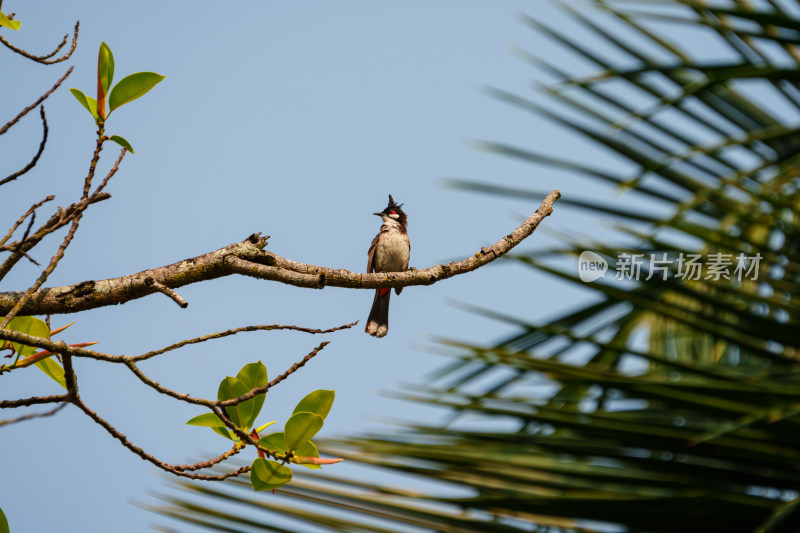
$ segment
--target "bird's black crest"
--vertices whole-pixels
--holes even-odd
[[[404,226],[406,226],[408,222],[407,220],[407,216],[402,209],[403,204],[396,203],[391,195],[389,195],[389,202],[388,206],[384,209],[382,213],[388,215],[392,214],[392,212],[396,212],[400,217],[396,219]]]
[[[397,204],[393,199],[391,194],[389,194],[389,203],[387,207],[387,210],[392,208],[396,209],[400,209],[405,204]]]

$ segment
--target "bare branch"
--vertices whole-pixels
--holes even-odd
[[[42,348],[53,353],[67,354],[78,357],[84,357],[107,362],[128,364],[137,362],[189,345],[229,336],[242,332],[281,330],[291,330],[314,334],[324,334],[354,327],[358,322],[356,322],[325,330],[313,329],[289,325],[259,325],[249,326],[228,330],[178,342],[163,348],[135,356],[116,355],[87,349],[79,345],[75,346],[68,345],[63,341],[58,341],[37,337],[11,330],[0,330],[0,340],[6,340],[21,344]],[[22,359],[16,364],[0,365],[0,373],[27,366],[26,359]]]
[[[254,389],[242,397],[225,402],[205,400],[177,393],[163,387],[143,374],[129,357],[125,359],[126,364],[142,381],[162,392],[187,402],[207,406],[242,442],[233,446],[231,450],[211,459],[192,464],[174,465],[164,462],[135,445],[123,434],[84,403],[78,392],[77,378],[72,363],[73,354],[62,352],[62,356],[67,394],[59,396],[29,398],[20,400],[0,401],[0,408],[9,407],[17,407],[42,403],[51,403],[57,401],[72,403],[115,438],[125,447],[140,457],[165,471],[178,476],[199,480],[218,481],[237,476],[250,471],[250,466],[242,467],[230,472],[218,475],[195,474],[194,471],[212,467],[235,455],[249,443],[265,453],[273,453],[261,448],[254,436],[246,433],[234,423],[220,407],[229,404],[235,405],[267,390],[277,384],[304,365],[329,343],[324,342],[283,374],[265,386]],[[0,426],[36,417],[52,415],[66,404],[63,404],[50,412],[25,416],[3,422],[0,422]],[[316,332],[320,330],[310,330]]]
[[[19,298],[0,323],[0,329],[4,328],[13,318],[33,293],[37,291],[55,269],[75,235],[84,212],[93,201],[108,193],[102,193],[101,190],[116,172],[120,163],[126,152],[122,150],[115,164],[95,192],[90,194],[91,185],[105,140],[103,136],[103,127],[101,123],[98,132],[98,137],[88,173],[84,181],[83,191],[80,202],[73,204],[74,210],[68,215],[59,209],[57,222],[52,228],[48,227],[49,220],[36,234],[33,239],[23,239],[20,246],[14,249],[15,253],[0,265],[0,280],[4,277],[17,261],[34,246],[46,235],[52,232],[63,220],[63,224],[68,223],[64,218],[71,220],[71,226],[58,250],[40,276]]]
[[[247,393],[239,397],[228,400],[213,402],[220,407],[224,407],[233,406],[253,398],[257,395],[267,392],[269,389],[278,384],[303,366],[315,356],[331,342],[326,342],[322,343],[300,361],[294,364],[285,372],[267,384],[261,387],[257,387],[251,390]]]
[[[37,266],[41,266],[39,262],[34,259],[27,253],[25,253],[22,255],[32,263]]]
[[[175,291],[150,278],[145,278],[145,284],[153,287],[170,298],[182,308],[188,308],[188,302]]]
[[[109,199],[112,195],[104,193],[95,194],[86,199],[72,204],[66,209],[59,208],[30,238],[24,241],[19,241],[0,246],[0,251],[13,251],[12,255],[5,260],[0,266],[0,281],[23,256],[35,246],[45,237],[71,222],[77,213],[85,210],[86,206],[91,204]]]
[[[306,364],[331,342],[326,341],[322,343],[313,350],[301,360],[294,364],[286,371],[270,382],[263,386],[254,388],[242,395],[238,397],[223,401],[212,401],[200,398],[196,398],[186,394],[176,392],[161,385],[144,374],[132,360],[128,359],[125,363],[128,368],[145,384],[164,394],[172,397],[192,404],[205,406],[210,408],[219,407],[227,407],[234,406],[251,399],[260,394],[263,394],[273,387],[277,385]]]
[[[54,403],[60,403],[69,401],[68,395],[63,394],[61,395],[45,396],[33,397],[16,400],[0,400],[0,408],[11,408],[22,407],[41,404]]]
[[[146,452],[140,447],[135,445],[123,434],[86,405],[78,396],[72,402],[90,418],[109,433],[113,437],[120,441],[122,445],[144,460],[145,460],[167,472],[183,477],[200,480],[215,481],[237,476],[250,470],[250,466],[240,468],[232,472],[220,475],[210,475],[196,474],[185,471],[187,465],[174,465],[161,461],[154,456]]]
[[[25,415],[16,418],[4,420],[0,420],[0,427],[28,420],[45,417],[51,416],[55,414],[65,407],[68,404],[66,403],[62,403],[53,409],[44,412]]]
[[[4,185],[4,184],[14,180],[31,170],[37,163],[45,148],[49,130],[43,106],[40,106],[40,114],[43,125],[43,136],[38,151],[30,162],[24,167],[18,171],[1,180],[0,181],[0,186]]]
[[[26,241],[35,222],[36,215],[35,210],[31,216],[29,223],[21,239],[21,243]],[[24,253],[24,257],[25,257],[31,262],[37,266],[40,266],[40,264],[26,253]]]
[[[44,199],[31,206],[12,226],[7,234],[0,242],[0,246],[1,246],[10,239],[14,232],[24,221],[27,217],[33,213],[46,202],[51,201],[56,197],[53,195],[49,195]]]
[[[20,297],[12,308],[8,312],[0,323],[0,330],[4,329],[15,316],[32,295],[46,280],[55,269],[75,235],[79,225],[83,212],[79,211],[73,219],[70,229],[50,262],[33,285]]]
[[[96,196],[100,194],[107,184],[111,178],[115,175],[118,170],[120,163],[128,151],[123,147],[115,163],[109,171],[106,176],[101,183],[95,190],[92,194],[92,196]]]
[[[539,209],[512,232],[490,247],[485,247],[462,261],[406,272],[365,274],[298,263],[265,251],[266,239],[256,234],[239,243],[235,243],[216,251],[168,265],[117,278],[95,281],[86,281],[75,285],[38,289],[18,311],[24,315],[69,313],[123,303],[155,293],[156,289],[144,282],[149,277],[172,289],[233,274],[241,274],[302,287],[321,288],[328,286],[362,289],[369,289],[429,285],[451,277],[473,271],[505,254],[533,233],[544,218],[551,214],[553,203],[561,196],[557,189],[544,199]],[[0,293],[0,313],[7,312],[23,297],[21,292]]]
[[[0,136],[4,133],[30,111],[39,105],[51,94],[56,90],[71,73],[74,67],[70,67],[66,72],[54,85],[54,86],[42,95],[32,104],[24,109],[14,118],[0,128]]]
[[[181,393],[165,387],[142,372],[133,361],[128,360],[124,362],[129,369],[146,385],[152,388],[160,393],[185,402],[210,408],[215,406],[216,402],[209,400],[194,397],[186,393]]]
[[[31,214],[31,218],[21,240],[23,242],[27,239],[29,235],[33,225],[35,222],[36,215],[35,211]]]
[[[351,328],[359,322],[358,321],[333,328],[323,330],[300,327],[292,325],[260,325],[241,327],[186,340],[173,344],[161,349],[153,351],[137,356],[130,357],[130,360],[136,362],[148,359],[154,356],[191,344],[201,343],[213,339],[222,338],[242,332],[279,330],[291,330],[314,334],[326,334],[342,330]]]
[[[65,35],[61,43],[51,52],[45,55],[37,56],[15,46],[0,35],[0,42],[13,51],[27,58],[42,64],[53,64],[64,61],[70,57],[76,48],[79,29],[79,20],[75,26],[71,48],[61,57],[54,59],[50,59],[60,51],[65,45],[69,37],[69,33]]]
[[[215,458],[208,460],[192,464],[176,465],[174,466],[174,470],[179,471],[194,471],[211,467],[222,462],[239,453],[244,448],[234,445],[231,450],[228,451]]]

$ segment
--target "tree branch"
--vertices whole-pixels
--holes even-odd
[[[39,105],[56,90],[71,73],[74,67],[70,67],[66,72],[54,85],[54,86],[42,95],[32,104],[22,110],[19,114],[4,125],[0,127],[0,136],[4,133],[30,111]]]
[[[77,45],[78,34],[79,30],[79,21],[75,24],[72,43],[70,49],[61,57],[54,59],[50,59],[60,51],[66,44],[69,34],[65,35],[61,43],[51,52],[45,55],[37,56],[15,46],[0,35],[0,42],[16,53],[39,63],[48,65],[64,61],[70,57],[74,51]]]
[[[257,387],[238,397],[223,401],[217,401],[213,403],[219,407],[223,407],[234,406],[251,399],[257,395],[266,393],[271,388],[278,384],[302,367],[330,343],[329,341],[324,341],[301,360],[294,364],[286,371],[262,387]]]
[[[88,205],[109,199],[111,195],[101,191],[100,193],[94,194],[88,198],[72,204],[66,209],[60,208],[29,238],[0,246],[0,252],[5,251],[10,251],[14,252],[0,265],[0,280],[2,280],[19,260],[23,257],[45,237],[71,222],[78,213],[82,213]]]
[[[322,289],[326,286],[365,289],[427,285],[480,268],[505,254],[533,233],[543,219],[551,214],[553,204],[561,195],[556,189],[544,199],[538,210],[512,232],[490,247],[485,247],[462,261],[427,268],[394,273],[355,273],[342,269],[333,269],[295,262],[263,250],[267,243],[267,238],[256,234],[241,242],[232,244],[216,251],[168,265],[113,279],[85,281],[74,285],[39,289],[18,309],[17,316],[70,313],[128,302],[159,291],[145,281],[150,278],[171,289],[234,274],[241,274],[297,286]],[[22,292],[0,293],[0,314],[7,314],[23,296]]]
[[[0,408],[11,408],[22,407],[40,404],[53,403],[62,403],[70,400],[69,396],[66,393],[61,395],[57,395],[42,397],[33,397],[16,400],[0,400]]]
[[[141,458],[147,461],[161,469],[179,476],[199,480],[204,480],[211,481],[224,479],[237,476],[250,470],[250,466],[240,468],[232,472],[220,475],[213,475],[193,474],[185,470],[192,470],[191,465],[173,465],[162,461],[150,454],[146,452],[140,447],[135,445],[123,434],[86,405],[78,396],[71,402],[83,411],[87,416],[104,429],[113,437],[120,441],[122,445]]]
[[[188,307],[188,302],[179,294],[175,291],[150,278],[145,279],[145,284],[151,285],[159,291],[171,299],[182,308]]]
[[[95,351],[84,348],[87,344],[69,345],[62,341],[54,341],[50,339],[37,337],[9,329],[0,331],[0,339],[30,346],[42,348],[54,354],[67,354],[77,357],[82,357],[114,363],[130,364],[149,359],[153,357],[182,347],[228,336],[243,332],[282,330],[291,330],[314,334],[325,334],[351,328],[356,325],[358,321],[325,330],[307,328],[290,325],[255,325],[232,329],[178,342],[162,348],[134,356],[118,355]],[[0,365],[0,373],[29,366],[29,359],[35,357],[37,353],[20,360],[17,364]]]
[[[38,418],[51,416],[55,414],[68,404],[65,402],[50,410],[43,412],[30,414],[21,416],[16,418],[4,420],[0,420],[0,427],[7,425],[13,424],[24,421]]]
[[[25,219],[32,214],[40,207],[45,203],[52,200],[56,197],[53,195],[49,195],[44,199],[31,206],[12,226],[9,230],[7,234],[4,238],[0,239],[0,246],[2,246],[9,239],[10,239],[16,229],[21,226]],[[23,241],[26,239],[22,239]]]
[[[4,185],[4,184],[14,180],[23,175],[35,167],[45,148],[49,130],[43,104],[40,108],[40,114],[43,125],[43,134],[38,151],[27,165],[21,169],[13,173],[0,181],[0,186]]]

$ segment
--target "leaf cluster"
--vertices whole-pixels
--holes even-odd
[[[291,481],[292,473],[285,463],[294,463],[318,470],[321,464],[330,464],[338,460],[320,459],[318,448],[310,439],[320,431],[336,397],[333,390],[317,390],[304,397],[296,406],[291,416],[286,422],[283,431],[260,437],[262,431],[277,422],[271,421],[254,428],[256,419],[261,412],[266,396],[266,392],[257,393],[247,400],[237,401],[253,391],[267,388],[269,382],[265,365],[259,361],[244,366],[235,377],[227,376],[220,382],[217,399],[221,402],[235,401],[234,405],[223,407],[224,415],[240,433],[256,438],[259,455],[251,465],[251,484],[256,491],[273,490]],[[213,412],[199,415],[189,420],[186,424],[207,427],[242,447],[246,445],[235,431],[231,430],[228,423]]]
[[[98,53],[97,86],[96,98],[90,97],[78,89],[72,88],[71,92],[78,101],[92,116],[100,128],[115,109],[143,96],[166,77],[153,72],[140,72],[128,75],[121,80],[112,88],[115,66],[113,54],[107,44],[102,42]],[[119,135],[113,135],[108,139],[115,142],[132,153],[134,152],[130,143]],[[108,100],[108,113],[106,113],[106,100]]]

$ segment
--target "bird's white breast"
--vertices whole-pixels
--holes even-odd
[[[407,235],[397,228],[389,226],[387,230],[381,232],[380,241],[375,251],[374,265],[376,271],[389,272],[401,272],[407,270],[409,259],[409,245]]]

